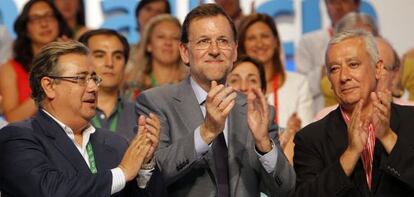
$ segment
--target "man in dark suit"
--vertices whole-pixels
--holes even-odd
[[[67,42],[55,42],[45,46],[34,60],[30,74],[30,84],[32,91],[32,96],[40,108],[33,118],[20,122],[11,124],[0,130],[0,189],[5,196],[109,196],[113,194],[120,196],[140,195],[135,179],[146,156],[151,149],[155,148],[152,139],[159,128],[159,121],[153,114],[148,118],[141,116],[138,122],[138,133],[131,142],[129,146],[125,140],[104,130],[96,130],[89,122],[95,114],[97,94],[97,90],[101,80],[96,74],[93,66],[89,63],[88,49],[80,43],[73,41]]]
[[[327,74],[340,106],[324,118],[304,128],[295,136],[294,166],[297,174],[297,183],[295,196],[414,196],[414,168],[412,164],[414,160],[413,144],[414,136],[414,126],[412,122],[414,114],[414,108],[393,104],[391,93],[388,89],[388,84],[383,62],[379,57],[374,38],[369,34],[361,30],[354,30],[340,33],[334,36],[329,43],[326,53],[326,64]]]
[[[230,87],[225,86],[225,78],[237,57],[236,31],[233,23],[221,8],[214,4],[203,4],[190,12],[184,21],[180,47],[180,53],[184,62],[190,66],[190,77],[179,84],[160,87],[145,91],[137,98],[137,112],[144,115],[150,111],[159,115],[161,123],[160,146],[156,153],[156,159],[166,180],[170,196],[231,196],[244,197],[259,196],[261,191],[273,196],[279,195],[284,196],[294,187],[295,175],[292,168],[283,153],[277,140],[271,141],[268,131],[277,127],[273,124],[273,118],[264,96],[260,90],[251,90],[247,98],[236,92]]]

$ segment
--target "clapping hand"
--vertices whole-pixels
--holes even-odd
[[[121,162],[119,166],[123,172],[127,182],[136,177],[140,168],[144,161],[151,147],[150,139],[147,138],[147,131],[145,123],[145,116],[140,116],[138,120],[138,131],[136,135],[132,140],[128,148],[125,153]]]
[[[267,153],[272,150],[272,146],[268,132],[269,116],[269,110],[267,102],[264,95],[259,89],[251,88],[248,93],[247,98],[247,117],[248,125],[252,133],[255,140],[256,148],[261,152]]]
[[[145,131],[147,139],[149,139],[150,144],[150,148],[145,158],[144,163],[149,163],[152,159],[154,155],[155,150],[157,149],[159,144],[160,130],[160,122],[158,118],[155,114],[151,113],[150,112],[149,116],[142,120],[138,120],[143,122],[138,124],[141,125],[139,124],[145,125]]]
[[[205,120],[201,128],[201,135],[203,139],[206,143],[210,143],[214,138],[224,130],[225,122],[232,108],[234,107],[237,94],[232,87],[226,87],[222,84],[218,85],[216,81],[212,81],[210,91],[209,91],[205,102],[206,112]]]

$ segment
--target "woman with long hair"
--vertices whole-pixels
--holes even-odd
[[[17,35],[13,45],[13,58],[0,67],[0,93],[3,97],[3,108],[6,119],[10,122],[21,120],[29,117],[34,114],[37,109],[32,99],[30,98],[31,92],[29,85],[28,75],[33,57],[38,54],[41,48],[48,43],[54,41],[63,35],[71,36],[69,29],[60,14],[51,2],[47,0],[31,0],[26,3],[21,13],[17,18],[14,25],[14,29]]]
[[[139,53],[137,55],[139,61],[129,70],[127,70],[126,79],[127,93],[132,96],[131,99],[134,99],[140,91],[153,87],[161,85],[175,83],[186,77],[188,68],[182,63],[179,52],[179,42],[181,25],[177,18],[167,14],[159,15],[153,18],[148,22],[141,41]]]
[[[85,11],[84,4],[83,0],[53,0],[53,2],[63,17],[65,21],[71,30],[74,39],[76,40],[84,33],[89,29],[86,28],[85,17]]]
[[[291,140],[294,134],[302,127],[310,123],[313,117],[312,104],[312,99],[309,90],[308,83],[305,77],[299,74],[285,71],[281,56],[281,44],[279,35],[273,18],[264,14],[251,14],[242,19],[239,28],[238,47],[239,55],[246,55],[256,59],[263,63],[265,72],[266,89],[266,93],[269,104],[274,106],[276,114],[275,122],[282,128],[286,128],[285,133],[289,134],[286,139]]]

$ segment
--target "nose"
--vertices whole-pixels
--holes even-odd
[[[255,43],[256,45],[256,47],[262,47],[264,42],[262,38],[258,37],[260,38],[257,38]]]
[[[240,85],[240,91],[246,94],[247,94],[249,86],[248,86],[247,82],[246,82],[243,80],[241,80]]]
[[[110,55],[106,55],[105,60],[105,67],[113,68],[113,59]]]
[[[92,93],[97,92],[98,90],[98,86],[95,82],[94,80],[89,80],[87,83],[87,92]]]
[[[214,41],[212,41],[208,49],[210,55],[216,57],[220,54],[220,49],[219,51],[218,43]]]
[[[350,78],[350,76],[349,69],[345,66],[344,65],[340,71],[340,79],[342,83],[343,81],[343,83],[349,80]]]
[[[42,18],[39,22],[40,22],[40,26],[45,27],[49,24],[48,20],[46,18]]]
[[[164,45],[165,44],[167,46],[172,46],[173,42],[174,42],[174,38],[169,38],[165,39]]]

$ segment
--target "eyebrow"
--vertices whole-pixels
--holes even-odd
[[[75,75],[89,75],[90,74],[91,76],[96,75],[96,72],[95,71],[91,73],[87,72],[89,71],[83,71],[75,73]]]
[[[247,75],[248,77],[253,76],[258,76],[258,75],[251,73]]]
[[[360,62],[361,60],[355,57],[351,57],[349,58],[345,58],[345,62],[348,63],[352,61],[358,61]],[[329,67],[333,65],[341,65],[341,63],[339,63],[336,61],[332,61],[325,64],[325,65]]]
[[[92,52],[93,54],[98,53],[106,53],[106,51],[99,49],[97,49]],[[123,56],[124,52],[123,50],[117,50],[111,53],[114,54],[122,54]]]
[[[124,51],[122,50],[117,50],[112,53],[113,54],[119,54],[124,55]]]

